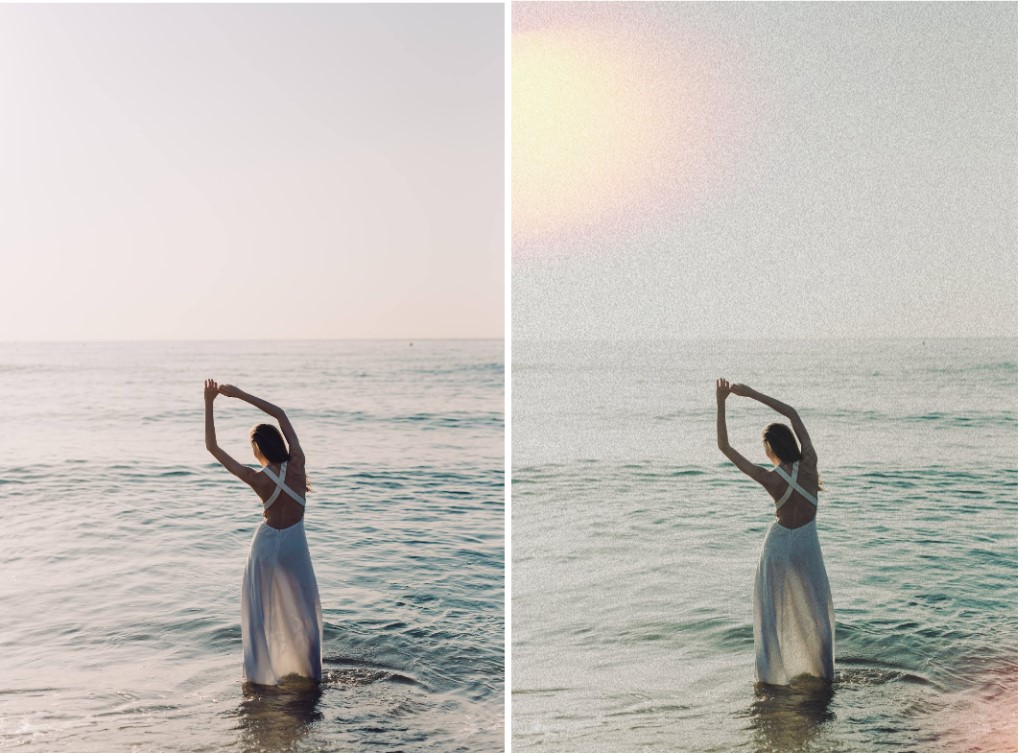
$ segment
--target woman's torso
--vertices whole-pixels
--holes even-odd
[[[301,521],[304,516],[304,507],[281,490],[271,505],[263,510],[263,514],[267,524],[276,529],[287,528]],[[296,459],[287,461],[283,482],[301,497],[305,498],[306,488],[306,478],[304,461]],[[255,490],[264,504],[277,490],[277,484],[267,475],[261,472]],[[281,464],[274,463],[266,467],[276,476],[279,476]]]
[[[793,489],[786,502],[780,507],[775,509],[777,521],[780,525],[790,529],[798,528],[811,522],[815,519],[817,509],[815,505],[804,497],[797,489]],[[814,497],[819,495],[819,483],[816,459],[811,457],[805,457],[798,462],[797,483]],[[789,487],[789,482],[776,473],[771,473],[767,489],[775,503],[785,495]],[[792,471],[793,463],[784,463],[778,467],[790,476]]]

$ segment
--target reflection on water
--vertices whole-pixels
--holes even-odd
[[[301,677],[289,677],[277,687],[246,683],[243,687],[244,698],[237,710],[242,748],[247,753],[268,753],[291,749],[323,716],[318,707],[323,690],[321,683]]]
[[[751,720],[755,749],[759,753],[787,753],[791,751],[804,750],[835,716],[829,705],[834,695],[834,687],[831,683],[807,676],[796,680],[789,686],[756,685],[756,697],[747,713]]]

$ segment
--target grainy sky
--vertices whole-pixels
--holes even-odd
[[[503,337],[503,7],[482,5],[227,5],[0,6],[0,250],[0,340]]]
[[[513,336],[530,338],[576,338],[925,336],[1017,335],[1017,6],[1012,3],[517,3],[513,6],[512,78]]]

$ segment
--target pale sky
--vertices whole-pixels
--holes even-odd
[[[513,7],[513,334],[515,338],[609,338],[915,336],[1017,335],[1017,6],[1013,3],[841,3],[516,3]]]
[[[421,5],[0,5],[0,250],[0,340],[502,337],[504,176],[503,9],[499,4]]]

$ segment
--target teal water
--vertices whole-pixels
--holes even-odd
[[[5,514],[0,547],[0,746],[44,750],[173,751],[495,750],[502,747],[504,694],[503,342],[414,342],[0,344],[0,394],[4,394],[4,428],[0,441],[0,490]],[[203,447],[202,379],[208,376],[234,383],[287,409],[306,450],[311,481],[306,527],[323,606],[325,680],[320,686],[291,681],[274,690],[242,686],[239,590],[250,539],[262,516],[257,496],[212,460]],[[215,401],[219,443],[236,458],[254,465],[246,430],[264,416],[249,405],[220,397]]]
[[[513,343],[512,634],[513,739],[516,750],[601,751],[997,751],[1017,749],[1017,351],[1014,339],[920,341],[573,343]],[[765,492],[726,461],[716,448],[714,378],[745,382],[798,408],[814,439],[825,487],[817,520],[837,616],[836,681],[832,687],[756,688],[753,674],[752,581],[773,508]],[[758,432],[777,415],[758,403],[732,396],[727,402],[731,443],[748,457],[767,466]]]

